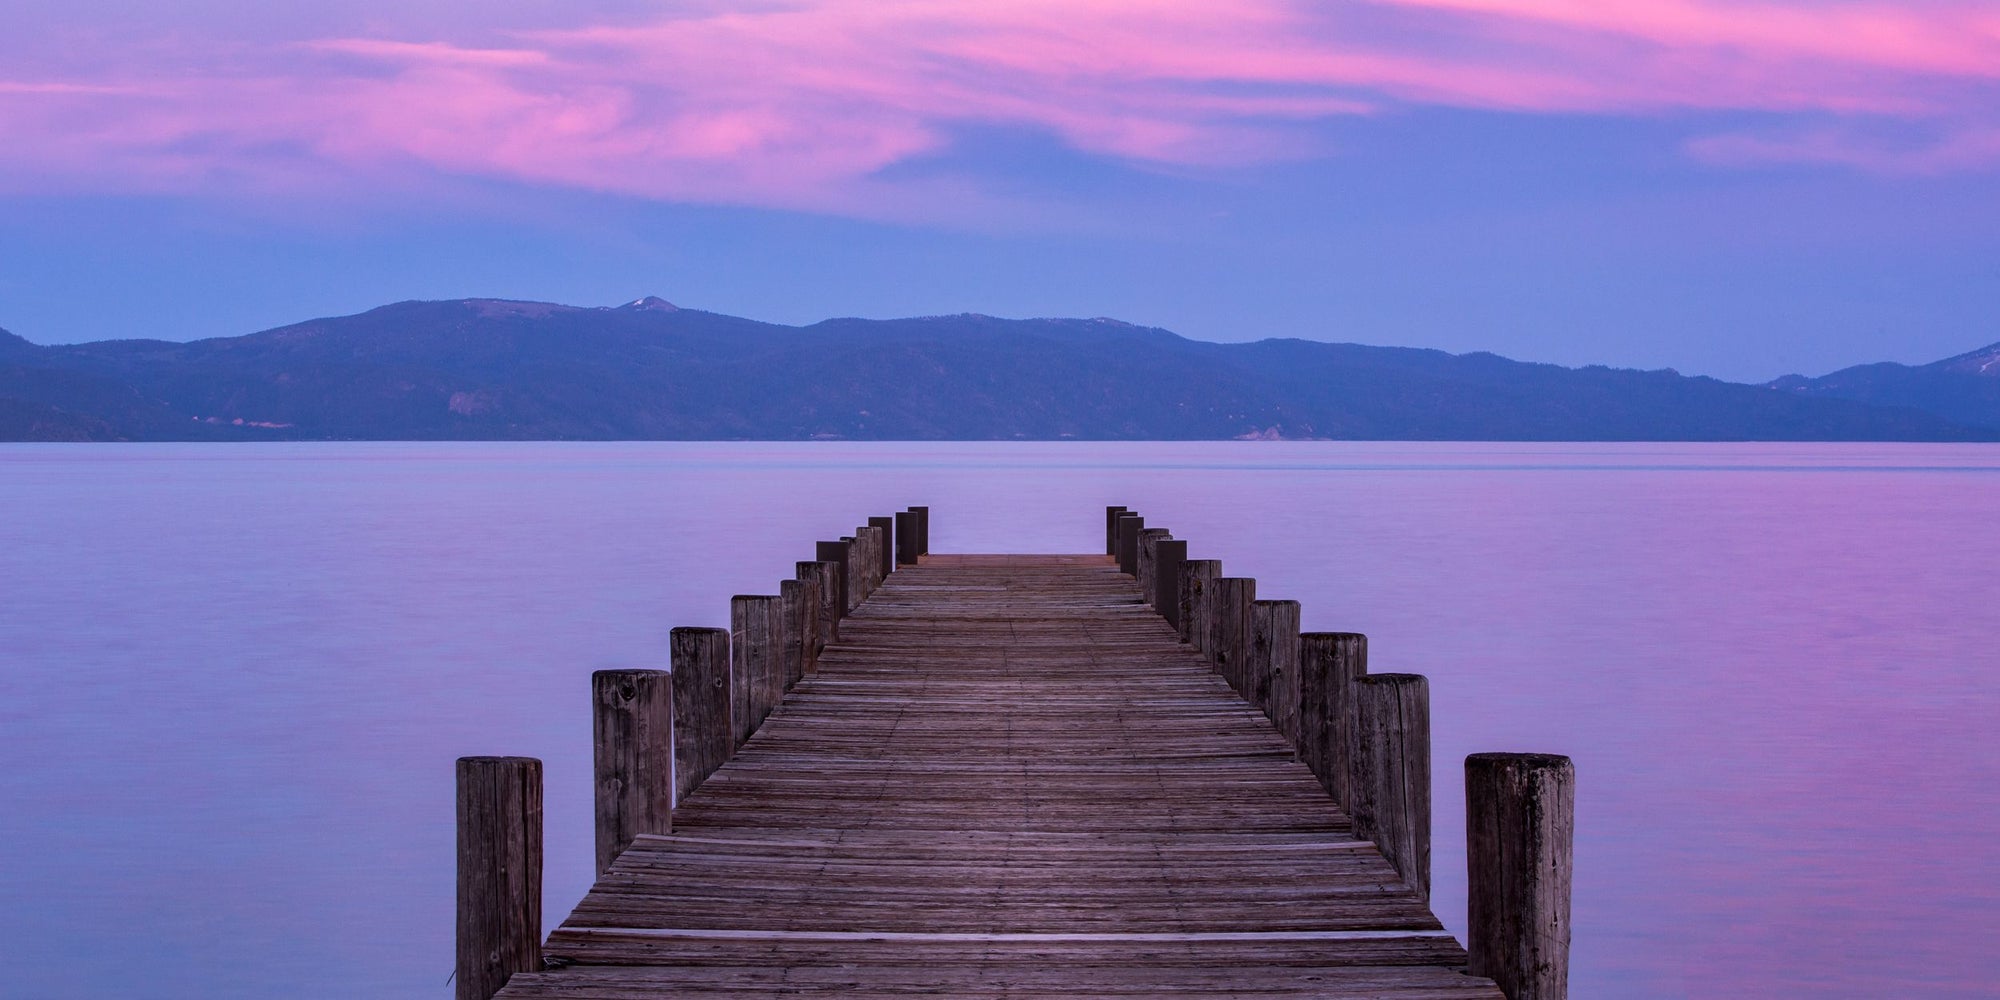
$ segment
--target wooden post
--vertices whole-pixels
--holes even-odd
[[[519,757],[463,757],[456,764],[457,808],[457,900],[455,997],[459,1000],[488,1000],[503,987],[513,972],[542,970],[541,938],[543,835],[542,765],[538,759]]]
[[[1117,553],[1117,522],[1120,514],[1127,512],[1128,508],[1122,506],[1107,506],[1106,512],[1107,545],[1106,554],[1114,557]]]
[[[1255,580],[1251,578],[1220,577],[1216,582],[1216,597],[1212,606],[1209,653],[1216,669],[1240,696],[1247,691],[1247,666],[1252,640],[1252,611],[1255,601]]]
[[[1293,600],[1256,600],[1252,609],[1252,645],[1246,672],[1249,684],[1248,700],[1262,709],[1278,730],[1296,749],[1300,744],[1299,706],[1301,694],[1299,676],[1300,654],[1300,602]]]
[[[670,834],[674,796],[674,706],[671,673],[657,670],[599,670],[592,674],[596,856],[598,873],[606,871],[638,834]]]
[[[1170,537],[1170,531],[1162,528],[1146,528],[1141,530],[1136,543],[1135,576],[1144,599],[1150,603],[1155,586],[1154,575],[1156,560],[1156,546],[1160,541]]]
[[[816,671],[818,636],[819,595],[814,582],[792,579],[780,581],[781,626],[782,693],[787,692],[805,676]]]
[[[819,656],[828,645],[838,641],[838,623],[842,609],[841,604],[839,563],[828,561],[800,561],[795,565],[795,579],[812,584],[820,605],[815,617],[818,639],[813,657],[806,665],[807,673],[816,672]]]
[[[837,564],[837,578],[835,592],[839,596],[836,620],[843,618],[854,603],[849,568],[850,545],[845,541],[835,542],[821,541],[816,543],[816,560]]]
[[[1571,758],[1549,754],[1485,753],[1470,755],[1465,761],[1470,973],[1492,978],[1510,1000],[1566,1000],[1571,928],[1575,776]]]
[[[895,520],[893,516],[872,516],[868,518],[868,525],[877,531],[877,557],[879,561],[879,571],[877,575],[877,587],[895,571]]]
[[[1217,560],[1186,560],[1181,568],[1180,608],[1177,626],[1180,640],[1207,656],[1213,616],[1212,606],[1217,595],[1217,582],[1221,576],[1221,562]]]
[[[929,518],[930,508],[926,506],[913,506],[908,508],[918,515],[918,552],[924,556],[930,553],[929,542],[930,535],[929,528]]]
[[[678,627],[670,631],[670,661],[673,675],[675,803],[679,803],[733,754],[735,744],[731,718],[731,675],[729,629]]]
[[[1354,684],[1366,671],[1367,642],[1365,634],[1332,632],[1301,635],[1301,657],[1300,746],[1302,758],[1343,811],[1351,810],[1350,777],[1354,738]]]
[[[1186,560],[1187,544],[1185,540],[1163,539],[1155,545],[1154,590],[1149,596],[1154,608],[1178,632],[1181,604],[1182,568]]]
[[[1138,532],[1144,528],[1144,518],[1128,512],[1119,516],[1118,527],[1119,533],[1117,557],[1120,570],[1128,575],[1136,575],[1136,553]]]
[[[1357,739],[1355,769],[1351,779],[1352,816],[1356,836],[1372,840],[1415,892],[1428,902],[1430,889],[1430,754],[1428,688],[1425,677],[1411,674],[1375,674],[1358,677],[1355,703]]]
[[[854,567],[857,579],[860,584],[860,599],[864,600],[873,594],[880,584],[880,549],[885,540],[875,528],[869,526],[857,527],[853,537],[855,549],[849,564]]]
[[[917,531],[917,514],[913,511],[903,511],[895,514],[895,545],[897,562],[902,565],[914,565],[918,562]]]
[[[731,598],[731,669],[732,717],[735,745],[739,747],[754,733],[775,706],[781,694],[782,665],[777,662],[781,601],[776,595],[739,595]]]
[[[872,561],[867,550],[867,531],[858,529],[855,535],[843,536],[842,540],[850,545],[846,567],[849,572],[849,589],[850,609],[865,601],[872,591]]]
[[[892,540],[888,531],[874,524],[871,518],[871,524],[858,530],[857,535],[866,537],[866,548],[868,559],[867,575],[869,581],[868,592],[871,596],[886,581],[886,573],[882,568],[885,555],[892,558],[891,547]]]

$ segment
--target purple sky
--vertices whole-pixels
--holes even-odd
[[[247,0],[10,0],[0,12],[0,325],[37,341],[227,335],[406,298],[487,295],[601,304],[657,293],[681,304],[779,321],[966,311],[1011,315],[1111,315],[1217,341],[1284,336],[1495,351],[1525,359],[1656,367],[1750,379],[1879,359],[1925,361],[2000,340],[2000,10],[1988,0],[1730,0],[1174,0],[810,0],[739,3],[329,0],[306,9]]]

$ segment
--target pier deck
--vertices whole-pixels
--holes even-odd
[[[735,755],[674,808],[672,835],[637,837],[545,944],[551,970],[516,973],[499,995],[510,999],[619,1000],[642,997],[1348,997],[1501,999],[1492,981],[1463,974],[1467,955],[1372,844],[1354,837],[1348,820],[1262,712],[1247,704],[1143,602],[1135,582],[1105,556],[932,556],[897,570],[840,624],[840,638]]]

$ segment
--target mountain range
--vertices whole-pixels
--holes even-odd
[[[1812,379],[1793,375],[1759,387],[1676,373],[1524,363],[1492,355],[1282,339],[1220,345],[1108,319],[1002,319],[972,314],[889,320],[836,319],[796,328],[685,308],[651,297],[614,308],[489,299],[406,302],[242,336],[187,342],[126,340],[42,347],[0,330],[0,439],[57,441],[409,439],[1184,439],[1281,438],[1492,440],[2000,440],[2000,345],[1927,366],[1867,365]]]

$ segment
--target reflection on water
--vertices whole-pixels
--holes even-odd
[[[540,444],[0,446],[0,937],[11,945],[3,996],[445,997],[451,965],[451,759],[465,753],[521,753],[547,760],[550,921],[582,894],[590,868],[588,672],[604,667],[661,666],[671,625],[725,625],[729,594],[769,592],[816,540],[846,534],[868,514],[929,502],[937,551],[1085,551],[1100,545],[1103,504],[1131,504],[1270,596],[1301,599],[1307,628],[1368,631],[1376,669],[1429,673],[1435,714],[1437,910],[1463,931],[1462,808],[1457,760],[1476,749],[1546,749],[1576,757],[1580,783],[1574,986],[1577,997],[1988,997],[2000,969],[2000,780],[1992,736],[2000,689],[1989,640],[2000,631],[2000,546],[1989,525],[2000,486],[2000,447],[1912,445],[1198,444]]]

